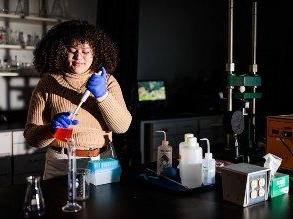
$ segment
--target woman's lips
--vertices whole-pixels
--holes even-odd
[[[84,65],[84,63],[73,63],[73,66],[78,67]]]

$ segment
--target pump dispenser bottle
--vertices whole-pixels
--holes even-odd
[[[157,174],[160,175],[163,171],[165,168],[172,167],[172,148],[173,147],[169,146],[169,143],[166,138],[166,132],[164,131],[154,131],[156,132],[160,132],[164,134],[164,140],[163,138],[162,143],[159,147],[158,145],[157,162]]]
[[[203,160],[202,167],[202,175],[203,185],[210,185],[215,183],[215,159],[213,159],[212,154],[210,151],[210,143],[208,139],[206,138],[202,138],[201,141],[206,141],[207,143],[207,153],[205,153],[205,156]]]
[[[192,188],[200,187],[202,184],[202,149],[199,145],[196,137],[187,137],[187,142],[185,146],[181,148],[182,156],[180,160],[180,169],[181,183],[185,186]]]

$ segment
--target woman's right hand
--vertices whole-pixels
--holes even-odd
[[[107,82],[106,77],[107,79],[107,72],[105,68],[103,67],[101,67],[99,72],[102,72],[99,74],[100,73],[95,73],[91,75],[87,82],[86,88],[93,94],[96,99],[103,97],[107,92]]]
[[[58,128],[68,128],[72,125],[76,125],[80,123],[79,122],[78,120],[72,120],[71,117],[72,113],[70,112],[63,112],[55,115],[52,120],[50,126],[50,132],[54,134]]]

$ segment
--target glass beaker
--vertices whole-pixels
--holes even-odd
[[[72,138],[73,128],[57,128],[56,131],[53,136],[57,139],[64,142],[68,142],[69,141],[67,140]]]
[[[83,201],[89,198],[89,182],[88,178],[89,176],[88,169],[82,168],[78,168],[76,172],[76,200],[79,201]]]
[[[40,185],[40,176],[29,176],[26,178],[27,182],[27,186],[24,203],[23,209],[24,211],[24,217],[27,218],[36,217],[44,215],[45,211],[45,204],[43,196]]]
[[[73,138],[68,138],[67,140],[68,148],[67,146],[68,164],[68,185],[67,204],[61,208],[65,212],[77,212],[83,208],[78,204],[75,202],[76,196],[76,163],[75,150],[76,150],[75,146],[75,142]]]

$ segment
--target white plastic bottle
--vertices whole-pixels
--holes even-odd
[[[179,162],[177,168],[180,169],[180,160],[183,159],[185,158],[183,157],[182,159],[182,156],[184,156],[182,153],[182,148],[186,146],[187,142],[187,138],[192,137],[194,137],[194,134],[190,133],[186,133],[185,135],[184,133],[184,141],[179,143]],[[180,174],[180,171],[179,172]],[[181,178],[181,175],[180,176]]]
[[[199,145],[196,137],[189,137],[188,136],[186,145],[181,149],[182,157],[180,161],[180,171],[181,181],[182,185],[186,186],[189,188],[193,188],[200,187],[202,184],[202,149]]]
[[[182,148],[186,146],[187,142],[187,138],[192,137],[194,137],[194,134],[190,133],[186,133],[185,135],[184,133],[184,141],[179,143],[179,160],[181,160],[182,154]]]
[[[205,153],[205,158],[203,159],[202,168],[202,175],[203,185],[208,185],[215,184],[215,171],[216,165],[215,158],[214,160],[211,152],[210,154],[210,143],[208,139],[207,138],[203,138],[199,140],[206,141],[207,143],[207,153]]]
[[[155,132],[160,132],[164,134],[164,140],[163,138],[162,143],[159,147],[158,145],[157,162],[157,174],[160,175],[163,171],[164,169],[168,167],[172,167],[172,148],[169,144],[169,143],[166,138],[166,132],[164,131],[157,131]]]

